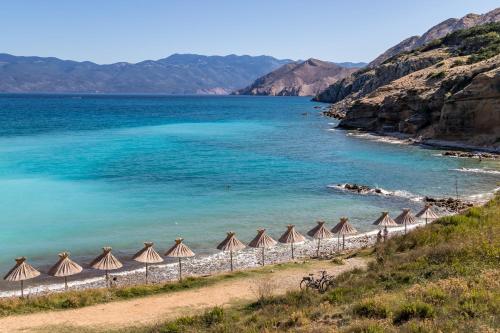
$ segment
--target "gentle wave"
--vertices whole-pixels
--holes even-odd
[[[483,169],[477,168],[457,168],[453,169],[449,169],[453,171],[466,172],[474,173],[489,174],[500,175],[500,171],[496,170]]]
[[[406,145],[411,144],[409,143],[411,142],[406,139],[400,139],[395,137],[374,135],[367,133],[361,133],[349,132],[345,135],[347,136],[364,139],[377,142],[402,145]]]
[[[327,187],[342,191],[364,195],[372,195],[391,196],[409,199],[409,200],[417,202],[423,201],[424,197],[412,193],[404,190],[396,190],[392,191],[381,188],[373,188],[364,191],[358,192],[346,189],[346,184],[338,184],[334,185],[328,185]]]

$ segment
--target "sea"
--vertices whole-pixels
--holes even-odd
[[[61,251],[69,251],[75,259],[84,265],[100,253],[103,246],[111,246],[118,257],[128,259],[148,241],[153,241],[160,252],[165,252],[179,236],[197,254],[210,254],[229,231],[235,231],[240,241],[249,242],[260,228],[266,228],[271,236],[278,238],[288,224],[293,224],[303,233],[312,228],[317,220],[325,220],[330,228],[344,215],[360,231],[371,230],[373,221],[385,210],[394,217],[405,207],[420,210],[423,196],[444,197],[455,196],[469,200],[483,200],[500,185],[500,163],[492,161],[443,157],[439,149],[410,145],[365,134],[336,129],[337,120],[322,116],[321,111],[326,105],[301,97],[183,96],[65,95],[5,95],[0,95],[0,271],[2,277],[14,263],[14,257],[25,256],[31,264],[44,272]],[[355,183],[384,189],[389,195],[359,195],[340,190],[336,184]]]

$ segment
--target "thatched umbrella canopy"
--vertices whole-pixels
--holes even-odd
[[[27,263],[25,257],[20,257],[15,259],[16,265],[4,276],[4,280],[9,281],[15,282],[16,281],[20,281],[21,285],[21,297],[24,297],[24,280],[32,279],[40,275],[40,272]]]
[[[94,259],[90,264],[92,268],[100,270],[104,270],[106,275],[106,283],[108,287],[109,277],[108,272],[111,270],[115,270],[123,267],[122,263],[111,253],[112,249],[111,247],[103,247],[103,253]]]
[[[65,289],[66,291],[68,288],[67,281],[67,277],[77,274],[82,272],[83,268],[69,258],[69,253],[67,252],[58,253],[59,259],[56,264],[49,269],[48,274],[55,277],[64,277]]]
[[[338,238],[338,248],[340,251],[340,236],[342,236],[343,241],[343,245],[342,249],[345,249],[345,236],[348,235],[352,235],[357,233],[357,230],[348,222],[348,218],[346,217],[341,217],[339,223],[331,229],[331,233],[337,234]]]
[[[191,249],[183,243],[183,239],[178,237],[175,241],[175,243],[165,254],[167,257],[178,258],[179,264],[179,281],[182,281],[182,266],[181,259],[185,257],[191,257],[195,256],[195,253],[191,251]]]
[[[262,266],[264,266],[265,262],[265,249],[273,246],[277,244],[277,242],[268,235],[265,233],[266,229],[257,229],[257,234],[253,240],[247,245],[254,248],[262,248]]]
[[[381,216],[373,223],[373,225],[377,225],[381,227],[394,227],[398,226],[396,222],[390,217],[388,212],[382,212]]]
[[[419,212],[416,215],[416,217],[425,219],[425,224],[427,224],[428,220],[431,221],[432,221],[436,219],[440,217],[433,211],[432,206],[431,204],[426,204],[424,208]]]
[[[407,225],[410,224],[414,224],[417,222],[415,218],[411,212],[411,209],[407,208],[403,208],[402,213],[395,218],[395,222],[400,225],[404,225],[405,227],[404,232],[406,235],[407,231]]]
[[[325,227],[325,221],[317,221],[317,225],[306,234],[313,238],[318,240],[317,251],[317,256],[319,256],[320,244],[321,240],[324,239],[332,238],[333,234]]]
[[[242,242],[237,239],[234,232],[230,231],[231,232],[228,232],[226,237],[217,247],[218,250],[225,251],[229,251],[230,255],[230,267],[231,273],[233,270],[233,252],[235,252],[243,249],[245,246]]]
[[[280,243],[291,244],[291,254],[293,260],[294,258],[294,244],[301,243],[305,241],[305,237],[295,230],[295,226],[293,225],[289,225],[288,224],[287,229],[283,235],[278,240]]]
[[[145,263],[145,271],[146,285],[148,282],[148,264],[159,263],[164,261],[163,259],[157,252],[153,247],[154,243],[152,242],[145,242],[144,244],[145,246],[138,252],[133,256],[133,260],[137,261],[138,262]]]

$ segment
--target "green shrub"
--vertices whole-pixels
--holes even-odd
[[[352,311],[356,315],[360,317],[371,318],[379,318],[381,319],[386,318],[390,315],[390,311],[388,309],[385,305],[378,302],[372,301],[366,301],[359,303],[355,304]]]
[[[206,326],[211,326],[215,324],[218,324],[222,322],[224,318],[224,311],[222,307],[215,307],[211,310],[206,312],[201,316],[202,320]]]
[[[400,324],[408,321],[412,319],[424,319],[433,318],[435,314],[434,308],[430,305],[426,303],[420,302],[413,302],[411,303],[405,304],[397,311],[393,320],[395,324]]]
[[[430,73],[427,77],[429,79],[441,79],[445,77],[446,76],[446,72],[444,71],[440,71],[438,72],[434,72]]]
[[[387,333],[387,330],[383,327],[375,323],[365,323],[361,324],[358,324],[350,327],[343,332],[350,333]]]

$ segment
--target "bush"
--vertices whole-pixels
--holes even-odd
[[[365,324],[361,324],[355,325],[349,328],[344,332],[348,333],[386,333],[387,331],[386,329],[382,327],[375,323],[363,323]]]
[[[215,307],[211,310],[206,312],[202,315],[202,320],[206,326],[211,326],[222,322],[224,318],[224,311],[222,307]]]
[[[413,302],[404,305],[398,310],[394,318],[394,323],[399,324],[403,323],[412,319],[424,319],[433,318],[435,314],[434,308],[430,305],[426,303],[420,302]]]
[[[429,79],[441,79],[445,77],[446,76],[446,72],[444,71],[438,71],[440,72],[435,72],[431,73],[426,77]]]
[[[353,313],[359,317],[372,318],[379,318],[381,319],[386,318],[390,315],[390,311],[388,309],[385,305],[378,302],[372,301],[367,301],[354,305],[353,309]]]

